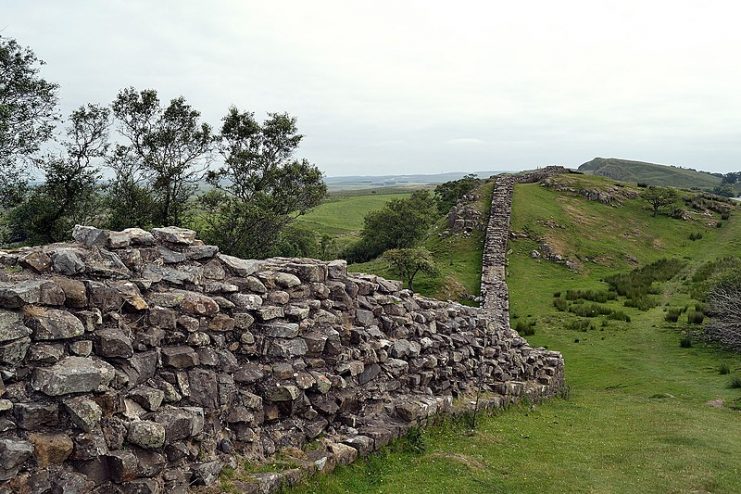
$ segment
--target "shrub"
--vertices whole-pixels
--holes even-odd
[[[678,321],[679,317],[682,312],[682,309],[678,308],[670,308],[665,315],[665,321],[675,323]]]
[[[553,300],[553,304],[554,306],[557,310],[562,312],[567,310],[569,304],[566,300],[559,298]]]
[[[573,304],[569,307],[569,311],[579,316],[584,317],[596,317],[602,315],[608,315],[613,313],[612,309],[595,303],[589,304],[581,304],[577,305]]]
[[[719,222],[716,223],[716,228],[722,228],[723,224],[720,220]]]
[[[658,302],[656,298],[648,295],[640,295],[630,298],[626,299],[623,306],[636,308],[642,311],[645,311],[657,306]]]
[[[630,316],[625,313],[621,311],[613,311],[608,315],[608,319],[628,322],[632,322]],[[603,321],[603,326],[607,326],[607,321]]]
[[[689,310],[687,313],[687,320],[689,324],[700,324],[704,321],[704,316],[703,312],[694,310]]]
[[[699,240],[703,238],[703,234],[700,232],[696,232],[698,233],[691,233],[689,237],[690,240],[692,241]]]
[[[730,218],[730,213],[725,212],[727,213],[721,213],[721,219],[724,220],[729,220]]]
[[[566,329],[585,332],[589,330],[594,330],[595,328],[592,322],[586,319],[576,319],[578,320],[571,321],[566,324]]]
[[[736,389],[741,388],[741,377],[737,376],[733,376],[735,377],[732,377],[729,383],[729,388]]]
[[[534,328],[536,321],[525,322],[521,320],[516,323],[515,330],[522,336],[531,336],[535,334],[535,330]]]
[[[692,347],[692,341],[691,337],[687,335],[683,337],[680,341],[680,347],[684,348],[688,348]]]
[[[662,259],[655,262],[632,271],[628,273],[622,273],[605,278],[605,282],[609,285],[611,290],[622,296],[629,298],[637,298],[658,290],[652,287],[653,282],[661,282],[671,280],[686,265],[686,261],[678,259]]]
[[[721,363],[718,369],[719,374],[724,375],[730,374],[730,368],[728,364],[724,362],[725,363]]]
[[[561,292],[559,290],[558,292],[554,292],[554,295],[553,293],[554,298],[559,298],[561,296]]]
[[[420,454],[424,453],[427,448],[427,444],[422,429],[416,426],[410,428],[404,438],[402,449],[409,452]]]

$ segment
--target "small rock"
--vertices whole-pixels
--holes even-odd
[[[128,431],[127,440],[131,443],[146,449],[154,449],[162,447],[165,443],[166,432],[164,426],[156,422],[148,421],[135,421],[129,424]]]

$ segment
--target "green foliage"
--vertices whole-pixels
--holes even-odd
[[[9,212],[8,219],[11,237],[7,240],[35,243],[46,243],[68,239],[75,223],[90,223],[94,218],[98,204],[97,191],[97,182],[100,177],[99,162],[105,157],[108,147],[108,130],[110,123],[110,113],[108,109],[92,105],[88,105],[75,110],[70,116],[70,123],[63,146],[64,150],[56,154],[49,153],[37,162],[44,176],[44,182],[39,186],[31,190],[21,205]]]
[[[535,334],[535,329],[536,321],[534,320],[528,321],[518,320],[514,328],[521,336],[531,336]]]
[[[566,296],[564,297],[568,300],[575,300],[582,299],[601,303],[605,303],[611,300],[616,300],[616,293],[604,290],[600,291],[594,290],[570,290],[572,289],[566,291]]]
[[[115,153],[118,163],[113,168],[116,175],[114,181],[133,183],[147,183],[146,189],[140,186],[139,193],[148,189],[152,195],[155,208],[152,214],[152,220],[155,225],[182,225],[189,201],[196,189],[196,184],[205,170],[215,139],[210,125],[200,122],[200,113],[191,107],[183,97],[173,98],[165,108],[161,105],[156,91],[151,89],[139,91],[131,87],[120,91],[112,105],[113,113],[119,124],[119,132],[129,142],[117,146]],[[120,168],[124,169],[125,177],[121,176]]]
[[[384,252],[382,258],[388,263],[390,268],[398,275],[402,282],[406,282],[409,289],[414,291],[413,282],[416,275],[421,272],[432,275],[436,274],[438,270],[431,252],[424,248],[417,247],[413,248],[390,249]]]
[[[466,194],[470,192],[480,184],[481,180],[477,178],[475,174],[469,174],[458,180],[446,182],[435,187],[434,194],[438,210],[441,215],[446,215],[453,206]]]
[[[694,232],[690,234],[689,239],[690,240],[692,241],[699,240],[703,238],[703,234],[700,232]]]
[[[366,215],[360,240],[348,248],[344,255],[348,262],[363,262],[376,257],[388,249],[396,249],[413,247],[423,240],[429,229],[436,220],[435,200],[427,190],[420,190],[412,193],[411,197],[404,199],[396,199],[389,201],[383,209],[377,211],[373,211]]]
[[[567,301],[566,300],[561,298],[558,298],[553,300],[553,304],[556,309],[563,312],[567,310],[569,305]]]
[[[666,322],[670,322],[675,323],[678,321],[680,316],[683,311],[682,309],[678,308],[670,308],[665,314],[664,318]]]
[[[613,312],[611,308],[595,303],[589,304],[572,304],[568,309],[568,311],[582,317],[586,317],[591,318],[596,317],[602,315],[607,315]]]
[[[617,274],[605,278],[605,282],[619,295],[638,300],[637,305],[649,305],[646,303],[641,303],[640,299],[655,290],[651,287],[653,283],[667,281],[673,278],[687,263],[678,259],[661,259],[652,263],[627,273]]]
[[[691,337],[692,336],[686,335],[680,340],[680,347],[683,348],[691,348],[693,345],[693,341]]]
[[[0,36],[0,206],[7,207],[15,205],[23,200],[32,163],[32,156],[51,138],[57,116],[56,110],[58,85],[48,82],[39,76],[40,68],[44,63],[31,49],[20,45],[16,40]]]
[[[741,377],[737,376],[733,376],[730,381],[728,387],[732,389],[737,389],[741,388]]]
[[[704,315],[702,311],[692,310],[687,311],[687,320],[688,324],[702,324],[704,319]]]
[[[667,187],[650,186],[641,192],[640,197],[650,204],[653,210],[653,216],[655,217],[662,208],[672,205],[678,198],[678,195],[675,189]]]
[[[293,156],[303,136],[297,133],[296,119],[286,114],[271,113],[262,124],[258,123],[251,112],[242,112],[232,107],[223,122],[219,149],[224,158],[224,164],[220,169],[208,171],[207,180],[215,189],[201,198],[201,204],[207,212],[201,232],[204,239],[220,246],[224,252],[242,257],[259,258],[270,256],[276,244],[279,252],[317,252],[316,239],[310,239],[306,233],[300,236],[296,229],[287,237],[281,239],[281,232],[293,219],[292,214],[303,214],[320,203],[327,191],[320,170],[306,160],[295,160]]]
[[[591,330],[595,330],[595,326],[590,320],[586,319],[576,319],[567,322],[565,327],[569,330],[576,331],[580,331],[585,332]]]
[[[728,364],[724,362],[719,365],[718,370],[719,374],[722,375],[726,375],[730,374],[730,368]]]

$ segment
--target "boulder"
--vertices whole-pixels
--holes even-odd
[[[75,393],[98,391],[105,389],[111,381],[115,375],[115,369],[109,364],[103,361],[90,358],[69,356],[53,366],[45,368],[35,368],[32,383],[33,388],[49,396],[57,396]]]

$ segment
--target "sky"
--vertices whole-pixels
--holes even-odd
[[[83,103],[109,103],[122,87],[154,88],[164,100],[182,95],[215,127],[231,104],[262,117],[268,112],[287,112],[297,117],[299,130],[305,136],[297,156],[311,160],[329,176],[434,173],[450,171],[518,170],[553,164],[574,167],[597,156],[628,158],[719,172],[741,170],[741,3],[734,1],[631,0],[609,1],[361,1],[287,0],[279,1],[0,0],[0,33],[32,48],[45,63],[43,77],[60,84],[60,107],[65,114]]]

